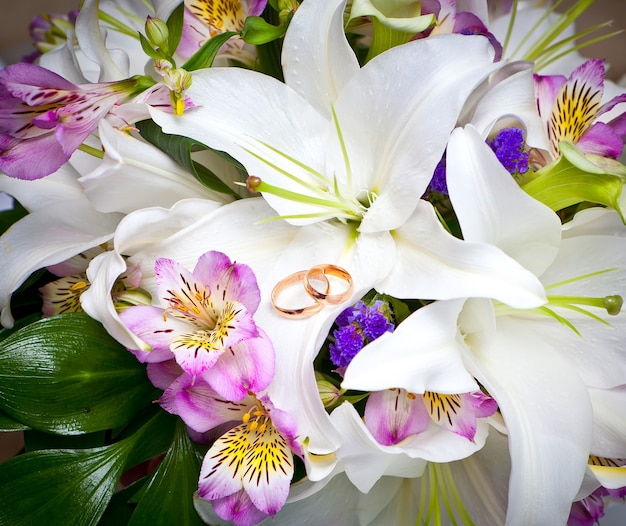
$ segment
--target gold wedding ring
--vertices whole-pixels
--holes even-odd
[[[278,305],[277,300],[283,291],[297,283],[302,283],[304,278],[308,271],[299,271],[288,276],[277,283],[274,287],[271,294],[271,301],[274,308],[280,315],[289,318],[304,318],[312,315],[322,309],[323,305],[314,298],[314,303],[305,307],[294,309],[289,309]],[[312,278],[326,283],[326,293],[330,288],[330,284],[324,273],[320,273],[312,277]]]
[[[330,264],[315,265],[304,274],[304,287],[306,291],[317,303],[328,305],[336,305],[344,302],[350,297],[353,286],[353,281],[351,275],[344,269],[338,266]],[[332,276],[337,277],[346,282],[347,286],[343,292],[339,294],[328,294],[329,286],[323,293],[312,284],[312,280],[321,281],[327,280],[326,276]]]

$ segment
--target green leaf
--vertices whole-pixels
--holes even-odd
[[[193,55],[183,64],[182,69],[189,71],[193,71],[211,67],[216,56],[220,48],[232,37],[239,33],[230,31],[213,36]]]
[[[245,21],[244,26],[241,32],[241,36],[246,43],[254,45],[259,45],[268,43],[281,38],[285,33],[288,25],[280,25],[276,26],[269,23],[261,17],[255,16],[248,16]]]
[[[0,408],[13,418],[35,429],[62,434],[79,434],[108,429],[126,424],[138,411],[151,404],[158,394],[147,378],[145,367],[134,356],[107,334],[103,327],[83,313],[73,313],[37,321],[13,333],[0,343]]]
[[[620,173],[609,173],[601,166],[593,162],[574,145],[566,142],[561,142],[559,146],[563,155],[556,161],[536,172],[535,177],[521,186],[528,194],[545,204],[553,210],[558,211],[570,206],[585,202],[600,204],[615,209],[624,220],[624,213],[621,202],[624,180]]]
[[[141,46],[143,50],[146,55],[153,59],[159,59],[163,58],[162,54],[158,51],[153,48],[151,43],[147,39],[147,38],[139,32],[139,38]]]
[[[72,450],[43,450],[24,454],[7,461],[0,466],[0,524],[7,526],[39,525],[54,526],[79,525],[84,526],[96,525],[110,500],[120,477],[125,470],[140,461],[145,460],[161,453],[171,439],[173,418],[164,412],[160,411],[131,436],[117,443],[99,448]],[[168,440],[164,444],[163,437]]]
[[[12,328],[0,328],[0,341],[5,339],[12,334],[13,334],[22,328],[41,319],[42,315],[38,312],[17,320]]]
[[[0,480],[3,490],[0,494],[0,523],[6,526],[46,524],[50,526],[72,524],[88,525],[95,524],[105,508],[114,490],[123,469],[123,449],[118,444],[101,448],[82,450],[43,450],[18,456],[0,465]]]
[[[29,429],[29,427],[17,421],[9,416],[5,412],[0,411],[0,432],[8,432],[23,431]]]
[[[24,434],[25,448],[26,452],[48,449],[83,449],[100,447],[105,445],[105,432],[103,431],[79,435],[62,435],[47,433],[35,430],[27,430]]]
[[[144,477],[119,491],[115,492],[97,526],[114,526],[127,525],[132,515],[135,508],[135,504],[131,502],[133,496],[143,488],[147,482],[148,477]]]
[[[168,526],[174,524],[178,526],[200,526],[204,524],[197,514],[193,505],[193,493],[197,491],[201,457],[189,438],[184,424],[179,419],[174,439],[166,455],[144,490],[128,526]]]
[[[212,190],[234,196],[238,195],[222,181],[219,177],[206,167],[192,160],[191,153],[199,149],[209,149],[207,146],[192,139],[181,136],[163,133],[160,127],[151,120],[145,120],[137,123],[135,125],[145,139],[169,155],[177,162],[191,173],[203,184]]]
[[[184,3],[181,3],[171,14],[166,23],[168,28],[169,34],[168,42],[167,43],[168,49],[167,51],[170,57],[173,55],[177,48],[182,35],[184,19]]]

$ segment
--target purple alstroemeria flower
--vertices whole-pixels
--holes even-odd
[[[450,33],[465,35],[480,35],[486,37],[494,49],[495,53],[494,58],[494,62],[501,61],[503,49],[501,44],[496,38],[488,29],[483,20],[474,13],[466,11],[457,11],[456,0],[440,0],[437,2],[427,2],[422,4],[423,12],[437,12],[437,24],[429,34],[432,35]]]
[[[18,63],[7,67],[0,71],[0,169],[9,176],[29,180],[39,179],[53,173],[62,166],[96,128],[100,120],[104,117],[118,104],[152,86],[155,82],[147,77],[135,77],[118,82],[76,85],[53,72],[34,64]]]
[[[243,398],[249,389],[257,392],[268,387],[274,372],[274,351],[270,340],[252,319],[260,301],[260,293],[253,271],[246,265],[232,262],[224,253],[211,251],[201,255],[192,273],[173,260],[162,258],[155,261],[155,273],[161,306],[134,306],[122,312],[120,318],[127,327],[147,344],[150,350],[130,349],[143,362],[162,362],[174,358],[193,383],[199,377],[203,377],[212,388],[231,400]]]
[[[497,404],[495,400],[479,391],[470,393],[446,394],[427,392],[420,394],[411,393],[403,389],[388,389],[371,393],[366,404],[364,416],[366,426],[379,443],[386,445],[396,444],[408,436],[423,432],[431,421],[442,428],[473,441],[476,433],[477,426],[476,422],[477,418],[487,418],[497,411]]]
[[[626,134],[626,111],[606,123],[598,120],[600,116],[611,110],[618,104],[626,102],[626,93],[616,96],[605,104],[601,103],[604,91],[605,66],[603,60],[593,59],[587,61],[573,71],[567,79],[560,75],[543,76],[535,75],[535,92],[540,116],[545,122],[553,158],[560,157],[559,145],[560,141],[568,141],[578,146],[583,153],[615,159],[621,155]]]
[[[296,423],[289,414],[275,407],[267,397],[249,396],[234,408],[232,416],[239,417],[241,421],[217,439],[206,454],[200,472],[198,496],[211,501],[215,513],[223,519],[232,521],[238,526],[251,526],[260,522],[266,517],[275,515],[283,506],[287,498],[294,471],[293,454],[302,455],[302,450],[297,440]],[[242,415],[240,409],[244,402],[248,405]]]
[[[267,0],[234,0],[230,2],[206,2],[195,0],[185,0],[184,20],[183,33],[176,53],[187,59],[200,49],[208,40],[217,35],[229,31],[240,32],[243,28],[247,16],[260,16],[267,5]],[[222,53],[238,54],[244,46],[244,41],[240,39],[231,39],[224,47]]]

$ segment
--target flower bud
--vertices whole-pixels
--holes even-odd
[[[169,36],[169,31],[165,22],[161,19],[148,16],[145,25],[146,36],[149,42],[155,47],[164,47],[168,40]]]
[[[320,398],[325,408],[329,409],[337,405],[341,399],[343,394],[342,390],[327,380],[318,377],[317,382],[317,386]]]

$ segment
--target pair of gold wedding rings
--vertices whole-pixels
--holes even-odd
[[[279,281],[274,287],[271,294],[271,301],[274,308],[280,315],[289,318],[304,318],[319,312],[325,305],[337,305],[346,301],[352,293],[353,283],[351,275],[344,269],[338,266],[330,264],[319,264],[308,269],[296,272]],[[288,288],[302,282],[306,294],[313,299],[313,303],[300,308],[291,308],[281,307],[278,303],[278,297]],[[330,294],[331,284],[327,276],[332,276],[344,281],[347,285],[341,293]],[[324,286],[324,290],[317,289],[316,284]]]

